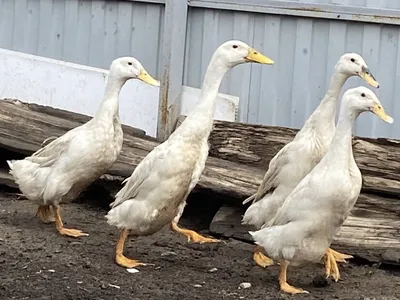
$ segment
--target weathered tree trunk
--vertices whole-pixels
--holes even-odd
[[[44,141],[49,138],[59,137],[71,129],[81,125],[90,120],[89,116],[74,113],[49,107],[42,106],[35,104],[29,104],[23,103],[17,100],[0,100],[0,148],[3,149],[0,153],[3,158],[0,163],[0,183],[12,187],[16,185],[9,179],[13,179],[8,173],[8,167],[5,162],[5,159],[19,159],[31,154],[39,149]],[[124,145],[118,160],[109,170],[109,174],[115,175],[107,178],[116,178],[115,176],[121,176],[121,179],[130,176],[135,167],[158,143],[152,138],[145,136],[145,132],[142,130],[123,125],[124,135]]]
[[[294,129],[274,126],[254,125],[242,123],[222,121],[214,121],[214,128],[210,136],[210,156],[242,164],[260,169],[264,174],[267,169],[270,161],[278,151],[293,139],[298,130]],[[378,192],[400,195],[400,141],[380,138],[376,139],[353,137],[353,148],[354,154],[357,164],[363,175],[363,191]],[[181,116],[178,124],[181,124],[185,117]]]
[[[346,253],[356,255],[374,262],[382,261],[382,255],[389,250],[396,250],[400,249],[400,207],[395,203],[399,201],[392,199],[369,194],[361,194],[351,214],[345,222],[340,231],[333,241],[332,248],[342,250]],[[253,242],[253,241],[248,231],[256,229],[241,225],[241,220],[245,210],[242,206],[232,206],[224,205],[215,216],[210,226],[210,230],[217,235]]]
[[[0,100],[0,147],[22,155],[29,155],[38,150],[46,139],[50,137],[59,137],[69,130],[86,122],[90,117],[42,106],[23,103],[19,101],[12,101]],[[215,158],[210,158],[207,162],[207,167],[199,183],[198,188],[210,190],[214,192],[238,198],[243,198],[255,191],[262,178],[262,172],[257,169]],[[151,150],[159,144],[156,140],[147,136],[140,130],[124,126],[124,143],[120,154],[116,163],[109,170],[107,174],[123,178],[130,176],[134,169]],[[10,182],[8,175],[1,181],[5,183]],[[12,159],[16,157],[5,157],[5,159]],[[8,168],[5,164],[1,168]]]
[[[261,181],[270,160],[276,152],[294,137],[295,130],[286,128],[215,121],[215,128],[210,137],[211,151],[206,164],[206,168],[200,180],[198,188],[210,190],[216,193],[242,199],[255,192]],[[50,137],[57,137],[69,130],[86,122],[90,117],[52,108],[31,104],[25,104],[19,101],[9,101],[1,100],[0,105],[0,147],[22,154],[28,155],[39,149],[43,141]],[[382,139],[375,140],[355,138],[354,151],[357,162],[364,176],[364,189],[373,191],[400,194],[400,153],[397,141]],[[124,126],[124,142],[122,150],[117,162],[109,170],[108,174],[125,177],[129,176],[138,164],[158,143],[155,139],[145,136],[143,131],[126,126]]]
[[[60,136],[69,130],[85,123],[91,119],[91,117],[84,115],[44,106],[24,103],[17,100],[5,99],[0,101],[0,144],[9,150],[25,154],[29,154],[37,150],[46,139]],[[124,133],[130,136],[132,135],[144,137],[146,133],[142,130],[123,125]]]
[[[291,129],[265,126],[257,126],[216,121],[214,131],[211,136],[211,155],[206,162],[206,166],[196,189],[227,196],[232,205],[239,205],[239,209],[243,212],[240,202],[255,192],[262,179],[269,160],[282,147],[293,138],[295,131]],[[43,141],[50,137],[57,137],[69,130],[86,122],[90,117],[36,105],[30,105],[15,101],[4,101],[0,102],[0,152],[3,159],[0,163],[0,184],[16,187],[9,174],[5,159],[21,158],[32,153],[40,148]],[[352,253],[365,256],[379,256],[385,249],[400,248],[399,220],[400,210],[397,197],[392,199],[363,194],[360,198],[351,218],[349,218],[335,241],[335,247],[339,243],[340,247],[351,248]],[[393,193],[398,193],[398,184],[400,155],[396,141],[355,139],[354,145],[358,164],[363,172],[365,182],[378,192],[384,190],[383,184]],[[120,181],[129,176],[142,159],[158,144],[157,140],[145,136],[143,131],[124,126],[124,143],[118,160],[97,184],[112,181],[110,193],[120,189]],[[241,219],[240,214],[232,214],[232,219],[223,221],[223,208],[215,217],[211,226],[212,231],[225,235],[246,239],[245,230],[237,227]]]

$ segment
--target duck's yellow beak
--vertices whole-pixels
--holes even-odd
[[[142,68],[140,73],[137,78],[142,81],[148,84],[155,86],[160,86],[160,82],[151,77],[144,68]]]
[[[369,69],[364,66],[362,66],[362,69],[359,75],[362,79],[363,79],[370,85],[374,87],[379,88],[379,84],[376,80],[372,74]]]
[[[253,62],[263,64],[270,64],[270,65],[274,64],[274,61],[271,59],[265,56],[259,52],[252,48],[249,48],[249,52],[247,56],[246,55],[245,60],[249,62]]]
[[[372,109],[372,112],[384,121],[388,123],[393,123],[393,118],[388,115],[387,115],[382,106],[383,105],[377,104],[376,103]]]

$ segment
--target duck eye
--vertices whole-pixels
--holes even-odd
[[[365,97],[366,96],[364,92],[363,94],[362,92],[361,97]]]
[[[355,62],[355,59],[353,58],[351,58],[351,62]]]
[[[132,62],[128,62],[128,65],[132,65]]]
[[[231,46],[235,49],[239,47],[236,45]]]

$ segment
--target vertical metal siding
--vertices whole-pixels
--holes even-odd
[[[159,75],[159,64],[160,50],[163,21],[164,5],[140,2],[120,1],[54,0],[0,0],[0,47],[12,50],[103,68],[108,68],[112,60],[120,56],[136,56],[151,74]]]
[[[282,1],[287,1],[303,3],[308,4],[312,3],[313,4],[327,4],[344,5],[360,7],[374,8],[385,9],[400,9],[400,3],[399,1],[387,0],[379,0],[381,1],[375,0],[284,0]]]
[[[228,73],[221,86],[221,92],[240,96],[240,120],[247,122],[296,127],[300,128],[325,94],[335,63],[344,52],[358,52],[363,56],[381,84],[381,88],[377,92],[387,110],[396,120],[391,126],[366,113],[358,120],[356,133],[365,136],[386,136],[400,138],[400,88],[397,84],[400,78],[399,26],[340,21],[325,19],[284,16],[226,10],[207,9],[191,7],[189,11],[186,44],[184,74],[184,84],[200,88],[203,77],[212,54],[219,44],[229,39],[240,39],[252,45],[275,60],[275,66],[264,66],[249,64],[239,66]],[[136,56],[151,73],[160,76],[160,62],[164,17],[164,5],[133,1],[77,0],[0,0],[0,47],[4,48],[108,69],[112,59],[120,56],[131,55]],[[400,0],[289,0],[311,7],[313,3],[322,4],[345,5],[382,9],[393,9],[396,16],[400,10]],[[352,77],[345,86],[344,90],[364,83],[361,79]],[[230,0],[238,2],[246,1],[250,3],[258,0]]]
[[[214,50],[223,42],[232,38],[242,40],[250,44],[275,60],[275,66],[262,66],[255,64],[247,64],[236,67],[227,75],[222,84],[221,91],[235,95],[240,97],[240,121],[300,128],[325,95],[334,66],[342,54],[349,52],[356,52],[362,55],[381,85],[379,90],[373,89],[381,99],[385,108],[395,119],[394,124],[388,124],[369,114],[363,114],[357,122],[356,134],[364,136],[383,136],[400,138],[400,87],[397,87],[400,80],[399,26],[386,25],[307,18],[196,8],[190,8],[189,15],[187,45],[184,80],[185,85],[200,87],[208,63]],[[364,81],[353,76],[347,82],[343,90],[360,85],[367,85]],[[361,4],[365,2],[352,0],[346,4]]]

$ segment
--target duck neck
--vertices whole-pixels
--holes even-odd
[[[333,139],[330,147],[328,151],[327,156],[332,158],[332,161],[336,161],[341,164],[342,163],[349,164],[351,160],[354,160],[352,149],[352,134],[354,123],[358,116],[359,112],[349,108],[345,105],[342,105],[341,108],[338,121]]]
[[[310,120],[315,124],[319,124],[323,127],[322,129],[324,130],[326,126],[334,126],[336,110],[336,104],[341,90],[348,77],[347,75],[335,71],[331,78],[328,90],[317,109],[314,111],[309,120]]]
[[[225,75],[229,68],[217,58],[213,57],[207,69],[204,79],[201,91],[200,102],[195,109],[196,112],[199,112],[205,117],[212,120],[215,109],[216,104],[216,100],[220,85]]]
[[[186,127],[192,132],[205,133],[205,137],[207,138],[211,130],[213,122],[213,117],[215,109],[217,96],[220,85],[225,74],[230,68],[222,61],[217,56],[213,56],[205,74],[200,96],[200,100],[192,112],[187,117],[185,121],[181,126],[184,131]],[[192,128],[195,126],[199,128]]]
[[[105,92],[102,103],[96,114],[94,118],[96,119],[107,120],[113,121],[118,116],[119,108],[119,95],[123,85],[125,84],[126,80],[116,76],[113,76],[113,74],[109,74],[106,87]]]

